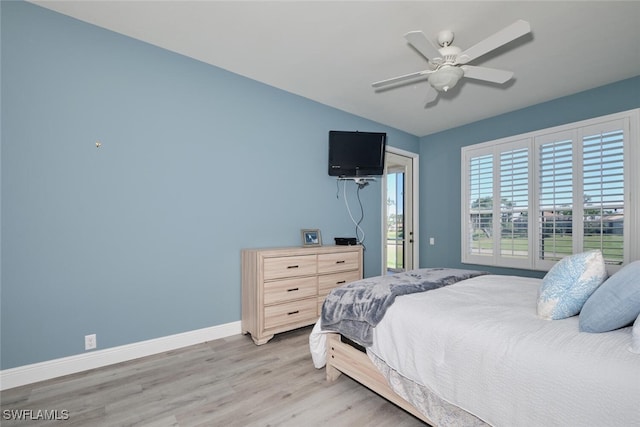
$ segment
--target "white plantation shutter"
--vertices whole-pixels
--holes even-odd
[[[538,178],[538,243],[539,252],[538,256],[540,260],[556,261],[573,251],[573,232],[572,228],[574,191],[573,186],[573,132],[563,132],[558,134],[545,135],[537,138],[537,152],[539,157]]]
[[[504,257],[528,259],[529,251],[528,243],[529,205],[529,149],[525,147],[517,149],[506,151],[500,153],[500,228],[501,232],[500,245],[500,255]]]
[[[490,238],[493,232],[493,212],[492,208],[493,192],[493,158],[492,154],[485,154],[472,157],[469,161],[468,166],[469,168],[468,191],[466,202],[469,208],[469,217],[470,224],[467,237],[469,242],[468,253],[481,256],[493,256],[493,247]]]
[[[467,206],[463,214],[466,219],[465,238],[463,245],[463,258],[468,262],[526,268],[530,267],[529,223],[528,219],[529,207],[529,150],[530,141],[526,139],[497,145],[488,149],[470,150],[466,153],[464,169],[468,171],[463,203]]]
[[[636,110],[462,148],[462,229],[462,262],[497,266],[548,270],[560,259],[571,254],[594,249],[602,251],[610,273],[615,272],[623,263],[640,258],[640,173],[637,169],[640,162],[640,110]]]
[[[613,264],[623,264],[624,238],[625,187],[624,178],[624,125],[621,120],[583,129],[582,146],[583,150],[582,173],[584,199],[582,216],[583,222],[583,250],[601,249],[606,262]]]

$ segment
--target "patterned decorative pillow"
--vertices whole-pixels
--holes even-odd
[[[628,326],[640,315],[640,260],[628,264],[614,274],[601,285],[586,302],[580,314],[579,323],[580,331],[595,333],[606,332]]]
[[[562,259],[553,266],[545,276],[539,291],[537,303],[537,313],[539,317],[548,320],[555,320],[567,318],[578,314],[589,297],[604,281],[607,277],[605,263],[602,254],[599,250],[595,250],[568,256]]]
[[[632,342],[629,351],[640,354],[640,314],[634,323],[632,330]]]

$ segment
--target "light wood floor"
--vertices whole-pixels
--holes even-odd
[[[250,337],[239,335],[107,367],[3,391],[1,395],[0,425],[5,426],[26,426],[49,425],[72,426],[322,426],[425,426],[420,421],[344,375],[332,383],[326,383],[324,370],[315,370],[308,348],[309,327],[278,335],[264,346],[255,346]],[[5,419],[6,410],[22,410],[68,410],[69,420],[50,422],[17,421]]]

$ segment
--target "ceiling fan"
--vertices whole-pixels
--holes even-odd
[[[441,31],[438,35],[438,48],[429,40],[422,31],[411,31],[404,35],[408,42],[421,54],[428,60],[428,69],[376,82],[371,85],[375,88],[379,88],[396,84],[402,82],[427,77],[429,83],[427,96],[425,100],[426,105],[436,99],[438,92],[446,92],[455,86],[462,77],[487,81],[500,84],[507,82],[513,77],[513,72],[467,64],[483,55],[524,35],[531,31],[530,24],[523,20],[519,20],[464,51],[453,45],[454,33],[448,30]]]

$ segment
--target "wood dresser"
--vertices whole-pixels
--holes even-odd
[[[242,334],[250,333],[253,340],[257,345],[265,344],[276,334],[315,323],[319,317],[324,299],[333,288],[363,278],[363,258],[362,245],[354,246],[333,246],[297,247],[262,249],[242,249]]]

